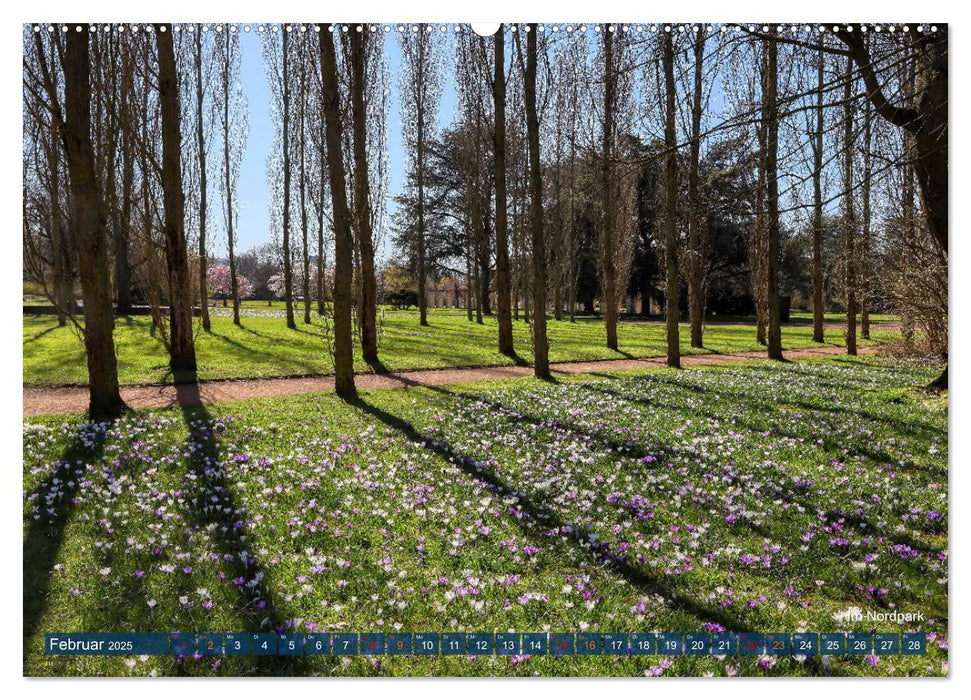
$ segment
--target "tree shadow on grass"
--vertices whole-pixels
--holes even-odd
[[[542,533],[529,526],[541,527],[548,531],[557,531],[566,537],[570,544],[596,564],[609,568],[643,593],[662,596],[673,608],[694,616],[701,622],[715,622],[730,630],[744,630],[744,622],[724,609],[689,597],[660,578],[652,575],[620,555],[612,553],[608,542],[595,542],[580,533],[577,528],[561,520],[552,509],[533,501],[529,495],[503,480],[483,462],[461,454],[447,443],[431,439],[414,428],[410,422],[388,412],[359,395],[345,399],[349,405],[377,419],[412,442],[420,444],[447,462],[460,468],[469,477],[491,491],[517,495],[520,517],[512,519],[526,537],[549,544],[549,540],[541,537]]]
[[[36,341],[59,328],[61,327],[55,324],[24,339],[24,343],[25,345]]]
[[[518,353],[514,348],[511,353],[507,354],[503,354],[503,356],[508,358],[508,359],[512,360],[513,365],[518,366],[529,366],[530,364],[525,358],[518,354]]]
[[[52,571],[64,543],[66,529],[77,504],[78,491],[87,471],[87,464],[98,460],[103,454],[108,433],[116,420],[108,420],[101,422],[84,422],[79,425],[73,438],[46,478],[32,490],[32,496],[39,506],[39,516],[30,520],[23,537],[23,650],[25,661],[29,653],[29,640],[35,633],[48,608]]]
[[[590,439],[616,453],[635,458],[649,454],[657,460],[656,464],[663,464],[668,460],[674,461],[679,455],[678,451],[662,443],[644,447],[633,441],[619,441],[600,428],[579,425],[567,420],[532,415],[507,406],[493,397],[474,394],[455,394],[459,398],[472,399],[486,404],[490,410],[504,414],[513,420],[527,422],[533,425],[540,434],[552,434],[552,431],[563,430],[585,439]],[[836,508],[830,503],[822,503],[791,487],[775,492],[774,497],[800,506],[810,512],[827,512],[831,519],[847,521],[863,533],[881,537],[893,544],[902,544],[932,555],[938,553],[938,549],[908,536],[878,528],[870,521],[851,512]],[[659,405],[656,401],[641,400],[607,390],[594,384],[582,388],[608,394],[619,400],[640,403],[653,408],[671,408],[688,417],[697,410],[689,407]],[[741,525],[762,537],[776,536],[769,528],[746,519]],[[665,377],[651,374],[650,381],[685,388]],[[767,426],[753,424],[745,419],[740,425],[753,432],[763,431]],[[772,434],[777,437],[790,437],[795,439],[800,436],[773,428]],[[711,412],[704,412],[705,416],[715,421],[724,420],[726,416]],[[834,441],[825,447],[831,451],[842,442]],[[739,392],[730,392],[735,399],[746,400]],[[882,454],[867,454],[872,459],[878,459]],[[919,563],[904,563],[920,569]],[[631,474],[637,475],[637,469]]]
[[[197,382],[180,386],[177,398],[188,433],[186,448],[188,469],[195,477],[191,482],[195,491],[186,501],[190,509],[186,519],[194,528],[211,530],[214,546],[220,555],[226,578],[226,585],[235,587],[236,603],[234,607],[247,627],[246,632],[274,630],[279,633],[292,627],[273,591],[273,582],[254,552],[254,543],[245,543],[240,537],[248,518],[244,505],[239,503],[234,494],[231,468],[234,462],[232,457],[221,458],[219,432],[222,427],[202,402]],[[312,671],[309,657],[291,656],[251,657],[261,675],[304,675]],[[186,659],[181,668],[187,675],[208,667],[194,666],[192,659]],[[213,630],[193,630],[200,633]]]

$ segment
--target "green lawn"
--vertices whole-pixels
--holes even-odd
[[[113,424],[90,425],[73,418],[30,420],[23,426],[25,674],[92,675],[352,674],[357,675],[939,675],[947,673],[948,589],[947,401],[914,391],[936,372],[869,358],[571,377],[562,383],[520,379],[457,387],[366,392],[349,404],[328,393],[128,415]],[[602,631],[882,631],[919,631],[928,634],[927,656],[794,658],[680,657],[280,658],[44,657],[43,633],[79,631]],[[853,608],[924,613],[925,622],[902,625],[840,622],[839,614]]]
[[[298,319],[297,330],[287,329],[278,307],[268,316],[244,316],[242,327],[236,327],[226,316],[213,317],[211,333],[203,332],[197,319],[196,346],[200,379],[251,378],[329,373],[333,371],[323,323],[314,315],[310,326]],[[514,361],[497,352],[497,328],[494,318],[488,318],[483,325],[468,322],[462,310],[436,310],[429,313],[430,327],[421,328],[415,312],[382,311],[379,323],[379,352],[383,368],[390,370],[505,365]],[[665,354],[665,330],[661,322],[626,321],[619,325],[619,353],[607,349],[604,325],[600,320],[587,318],[574,323],[549,320],[550,359],[554,362],[657,356]],[[87,379],[83,346],[75,330],[69,326],[59,329],[53,316],[24,316],[24,385],[83,384]],[[172,381],[162,340],[152,334],[149,317],[119,317],[115,334],[120,379],[123,385]],[[711,324],[707,327],[704,350],[690,349],[688,326],[682,325],[682,352],[724,352],[759,349],[752,326]],[[812,347],[811,326],[797,325],[783,327],[783,343],[786,348]],[[520,320],[514,328],[516,346],[521,362],[531,363],[532,353],[528,326]],[[873,342],[884,343],[900,336],[896,331],[873,331]],[[827,330],[827,343],[837,345],[842,341],[840,330]],[[370,371],[356,348],[356,370]]]

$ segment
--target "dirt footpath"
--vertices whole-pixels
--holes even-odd
[[[334,386],[333,374],[308,377],[210,381],[179,385],[142,385],[122,387],[121,396],[134,409],[156,409],[182,405],[208,404],[263,397],[285,396],[333,390]],[[443,385],[532,375],[532,366],[502,366],[496,367],[404,371],[378,374],[368,373],[356,375],[355,382],[358,389],[384,389]],[[23,387],[23,416],[80,413],[88,408],[88,392],[86,387]],[[553,374],[568,374],[656,368],[665,366],[665,357],[557,363],[550,365]],[[685,355],[681,358],[682,366],[711,365],[766,359],[765,350],[736,353]],[[784,352],[787,360],[797,360],[846,354],[844,348],[827,346],[820,348],[795,349]],[[883,350],[883,346],[865,346],[858,349],[861,354],[870,354]]]

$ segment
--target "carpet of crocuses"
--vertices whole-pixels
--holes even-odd
[[[574,377],[550,383],[524,379],[449,388],[367,392],[351,403],[323,394],[128,415],[110,425],[50,418],[24,425],[25,673],[44,675],[611,675],[638,676],[808,675],[923,676],[948,674],[948,458],[946,401],[918,390],[935,371],[879,358]],[[483,631],[916,631],[928,634],[926,656],[860,657],[317,657],[293,658],[43,657],[45,631],[272,631]],[[855,612],[922,613],[922,623],[853,622]]]

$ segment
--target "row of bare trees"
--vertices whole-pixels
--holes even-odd
[[[156,327],[168,350],[170,367],[176,379],[193,378],[196,368],[192,307],[199,302],[203,330],[210,330],[206,284],[211,224],[210,182],[218,180],[232,287],[234,322],[240,323],[236,260],[238,180],[248,127],[246,98],[242,91],[240,37],[234,25],[150,25],[128,29],[84,25],[25,27],[24,64],[25,157],[24,214],[25,268],[43,284],[63,323],[74,322],[83,337],[88,360],[91,415],[109,415],[122,409],[113,337],[114,315],[130,310],[134,284],[148,297]],[[281,224],[288,326],[294,327],[292,247],[302,252],[303,318],[310,323],[311,215],[316,220],[319,310],[322,314],[326,230],[335,231],[334,350],[339,392],[353,393],[351,299],[358,299],[357,319],[366,361],[377,361],[375,264],[373,230],[383,208],[372,206],[372,190],[382,197],[387,174],[382,156],[385,104],[375,98],[388,82],[380,43],[366,32],[343,33],[336,51],[331,27],[308,32],[275,27],[263,37],[264,61],[274,96],[278,139],[269,163],[275,213]],[[190,267],[190,229],[198,245],[198,269]],[[75,269],[80,280],[82,321],[73,298]]]
[[[455,36],[455,79],[460,105],[451,127],[437,127],[423,115],[436,108],[446,62],[445,41],[431,25],[420,25],[400,39],[404,53],[425,63],[411,63],[403,87],[411,96],[402,103],[403,123],[419,116],[410,147],[412,192],[399,197],[398,241],[402,252],[414,256],[421,320],[426,324],[424,290],[429,274],[454,272],[464,259],[470,285],[469,318],[489,315],[495,294],[499,351],[510,353],[511,314],[518,315],[520,299],[526,299],[538,374],[546,374],[546,312],[561,318],[565,301],[572,321],[578,286],[585,284],[577,258],[584,236],[594,239],[596,281],[608,347],[618,349],[618,313],[623,304],[640,236],[650,240],[662,277],[669,365],[679,366],[681,290],[686,287],[691,346],[703,348],[707,290],[713,276],[711,250],[717,243],[712,181],[726,176],[711,161],[733,140],[745,153],[730,167],[753,172],[750,197],[739,194],[737,210],[752,212],[745,245],[758,337],[772,359],[782,359],[783,256],[791,237],[809,231],[814,340],[825,340],[826,279],[837,276],[847,320],[843,333],[848,353],[856,354],[859,333],[869,338],[869,317],[878,293],[887,307],[911,315],[898,276],[879,268],[900,249],[895,237],[901,219],[920,226],[937,251],[936,275],[946,275],[946,65],[947,27],[911,27],[894,32],[768,27],[669,27],[650,33],[619,25],[592,26],[593,32],[544,32],[534,25],[508,27],[489,40],[467,32]],[[946,338],[946,283],[937,282],[935,296],[922,306],[927,334]],[[839,221],[839,247],[824,254],[827,221]],[[875,245],[875,217],[881,217],[883,245]],[[899,211],[901,178],[905,179],[903,216]]]
[[[824,340],[825,284],[835,277],[844,300],[846,351],[853,353],[878,295],[903,316],[905,335],[932,338],[946,354],[947,190],[947,28],[908,27],[906,32],[790,31],[788,27],[668,27],[651,33],[620,25],[598,25],[590,32],[550,32],[534,24],[505,27],[490,38],[425,24],[387,35],[372,25],[270,26],[260,38],[276,133],[267,167],[273,235],[279,237],[287,325],[296,327],[298,296],[308,324],[314,297],[323,315],[327,261],[333,241],[332,344],[338,391],[352,394],[355,335],[367,362],[378,363],[376,252],[386,221],[389,186],[387,131],[392,92],[400,109],[406,173],[391,222],[400,252],[411,262],[421,325],[429,324],[425,286],[430,277],[465,275],[470,322],[496,313],[499,352],[514,356],[513,321],[523,312],[530,325],[536,375],[549,376],[548,313],[573,320],[579,306],[599,297],[608,347],[619,351],[618,318],[633,283],[663,299],[669,365],[679,366],[681,297],[684,286],[692,347],[704,347],[704,320],[719,250],[745,259],[758,336],[771,358],[782,359],[781,322],[786,250],[803,231],[809,236],[814,338]],[[121,406],[112,336],[114,314],[129,310],[134,287],[147,297],[175,374],[195,371],[193,304],[199,301],[203,331],[209,328],[206,285],[215,187],[227,245],[235,323],[240,322],[237,276],[238,182],[248,129],[238,29],[230,25],[147,25],[137,31],[72,25],[24,29],[25,274],[42,284],[64,324],[73,320],[83,334],[88,357],[92,414],[113,412]],[[455,117],[447,126],[439,115],[445,89],[454,90]],[[397,90],[390,79],[388,42],[399,46]],[[77,319],[74,280],[80,281],[83,322]],[[829,225],[838,221],[838,245],[829,245]],[[936,276],[932,285],[915,283],[922,272]]]

